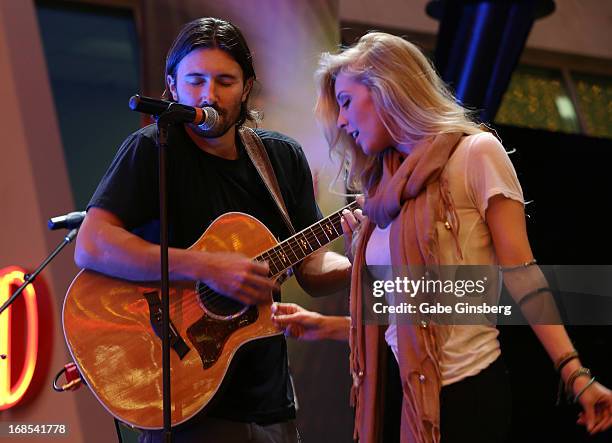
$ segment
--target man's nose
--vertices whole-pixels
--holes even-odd
[[[217,90],[216,86],[213,81],[211,81],[207,83],[207,84],[203,89],[203,95],[202,99],[203,99],[205,104],[208,105],[212,105],[216,103],[217,103],[218,99],[216,92]]]

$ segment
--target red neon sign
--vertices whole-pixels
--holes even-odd
[[[10,337],[11,325],[11,306],[0,315],[0,410],[11,408],[22,399],[31,383],[36,365],[38,350],[39,324],[36,292],[33,285],[28,285],[22,294],[26,308],[27,328],[26,346],[24,363],[19,377],[15,383],[11,384],[11,341]],[[12,266],[0,270],[0,306],[11,296],[11,288],[22,284],[24,280],[25,270]]]

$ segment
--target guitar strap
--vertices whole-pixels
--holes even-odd
[[[240,136],[248,155],[267,188],[275,203],[281,215],[291,234],[295,234],[295,230],[292,224],[280,190],[278,182],[268,155],[260,138],[253,129],[242,125],[238,130]]]

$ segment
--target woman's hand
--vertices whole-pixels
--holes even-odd
[[[341,224],[345,239],[345,254],[352,263],[353,261],[354,253],[358,237],[358,233],[362,224],[367,221],[367,216],[363,215],[362,209],[357,209],[352,212],[348,210],[342,211]],[[365,198],[362,194],[355,199],[360,206],[363,207]]]
[[[316,312],[309,311],[294,303],[274,303],[272,306],[272,320],[279,328],[284,329],[286,336],[308,341],[325,339],[348,340],[350,320],[348,317],[326,316],[320,314]]]
[[[588,433],[593,434],[604,431],[612,427],[612,392],[601,384],[594,382],[584,390],[578,401],[581,405],[583,410],[580,414],[577,423],[586,426]],[[589,379],[585,377],[578,377],[574,383],[573,390],[575,395],[585,387]]]

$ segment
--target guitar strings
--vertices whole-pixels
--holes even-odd
[[[313,237],[322,247],[322,241],[326,244],[331,241],[324,229],[332,227],[336,234],[336,238],[340,235],[339,228],[341,229],[338,216],[342,210],[327,218],[324,224],[318,223],[310,227],[277,245],[271,249],[262,253],[259,257],[265,258],[266,253],[271,259],[271,276],[275,275],[282,269],[286,269],[285,265],[275,265],[279,260],[274,259],[281,259],[278,250],[288,257],[292,254],[295,258],[294,263],[302,259],[295,251],[294,246],[302,253],[308,254],[314,252],[316,249],[305,250],[302,245],[301,247],[297,238],[301,233],[308,243],[312,243]],[[227,298],[224,295],[218,294],[219,297]],[[272,270],[272,266],[277,267],[276,271]],[[200,292],[200,295],[208,295],[208,294]],[[215,291],[211,290],[214,294],[217,295]],[[336,215],[337,220],[333,220]],[[209,301],[214,299],[212,296]]]
[[[285,250],[285,246],[289,246],[292,253],[297,260],[298,257],[291,245],[291,241],[302,251],[308,254],[314,252],[317,248],[306,251],[298,243],[297,237],[301,234],[310,245],[315,238],[319,245],[326,244],[330,241],[329,237],[325,231],[324,226],[332,226],[338,235],[339,222],[340,218],[334,221],[331,215],[325,224],[318,223],[288,239],[259,255],[260,258],[267,254],[273,260],[269,260],[276,268],[283,269],[275,265],[274,258],[280,259],[277,250],[281,250],[283,253],[288,255],[288,251]],[[225,310],[241,303],[224,295],[219,293],[202,283],[196,292],[198,296],[197,299],[185,300],[180,299],[170,304],[175,308],[181,303],[183,309],[189,309],[195,306],[201,308],[200,303],[205,304],[208,309],[214,310]],[[275,273],[271,268],[271,273],[270,277],[278,273],[278,269]],[[243,307],[241,306],[235,311],[237,312]]]
[[[288,268],[283,265],[277,266],[274,258],[282,260],[278,251],[290,257],[290,252],[296,258],[295,262],[301,260],[296,253],[291,243],[292,243],[303,253],[309,254],[315,251],[317,248],[306,251],[303,246],[300,246],[297,238],[301,234],[309,244],[315,239],[320,247],[332,241],[329,236],[324,230],[332,228],[336,234],[335,238],[340,235],[341,226],[340,223],[341,212],[346,209],[354,205],[354,202],[330,216],[325,220],[315,224],[259,255],[264,259],[266,254],[273,259],[268,261],[278,269],[275,271],[271,268],[271,276],[275,275],[282,269]],[[199,298],[196,302],[200,301],[205,304],[214,311],[215,302],[218,309],[224,308],[229,309],[229,307],[240,303],[211,289],[202,283],[202,287],[198,289],[198,294]],[[209,296],[203,300],[203,297]]]
[[[341,228],[340,221],[342,212],[346,209],[351,209],[357,202],[353,202],[331,215],[324,221],[320,221],[278,244],[261,253],[255,260],[262,261],[268,255],[267,261],[270,263],[270,277],[279,273],[281,269],[288,269],[281,264],[277,266],[276,263],[283,260],[280,254],[281,250],[285,257],[292,253],[297,262],[318,249],[311,246],[309,251],[304,249],[299,240],[300,235],[310,245],[315,239],[320,248],[331,241],[325,230],[331,226],[337,235],[334,239],[340,235]],[[188,300],[179,299],[170,303],[172,308],[177,308],[177,305],[181,305],[183,309],[189,309],[194,306],[200,307],[200,303],[204,304],[210,309],[215,302],[219,310],[224,303],[226,309],[231,305],[240,304],[239,302],[215,291],[203,283],[199,287],[196,292],[198,296],[194,299]],[[306,254],[300,259],[293,246],[300,252]],[[278,269],[274,273],[272,265]],[[261,256],[261,260],[256,259]]]

